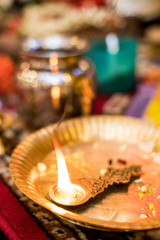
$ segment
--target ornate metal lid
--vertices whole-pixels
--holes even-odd
[[[89,44],[87,40],[83,38],[79,38],[78,36],[60,35],[53,35],[43,38],[27,38],[23,40],[21,47],[20,54],[23,56],[29,57],[44,58],[49,58],[51,54],[53,52],[57,54],[60,58],[80,55],[86,52],[89,48]]]

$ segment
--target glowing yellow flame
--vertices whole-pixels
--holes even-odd
[[[58,54],[56,53],[52,53],[54,54],[51,54],[49,59],[50,67],[51,71],[55,72],[58,71]]]
[[[51,89],[51,97],[55,99],[59,99],[61,94],[60,91],[60,87],[58,86],[53,86]]]
[[[57,183],[58,188],[66,192],[72,192],[73,190],[72,184],[71,184],[67,168],[63,153],[62,152],[61,148],[58,142],[55,138],[56,137],[53,137],[53,141],[55,148],[56,155],[57,159],[58,175],[58,185]]]
[[[57,110],[59,110],[60,106],[60,102],[61,90],[59,86],[53,86],[51,89],[51,95],[53,107]]]

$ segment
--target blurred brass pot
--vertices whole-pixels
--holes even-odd
[[[87,115],[91,113],[93,100],[95,96],[95,70],[90,60],[85,57],[84,54],[90,48],[87,41],[76,36],[70,36],[54,35],[41,39],[24,39],[20,50],[21,62],[17,74],[17,86],[23,103],[21,108],[23,115],[29,120],[30,124],[40,127],[57,120],[64,111],[64,106],[69,95],[73,98],[67,109],[68,116],[81,115]]]

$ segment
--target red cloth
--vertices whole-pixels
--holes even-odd
[[[15,79],[14,77],[16,68],[14,62],[10,59],[11,58],[2,54],[0,54],[0,95],[2,94],[6,94],[13,93],[15,88],[15,82],[14,84]]]
[[[77,1],[71,0],[68,1],[74,6],[85,7],[89,7],[94,5],[99,6],[105,6],[106,5],[106,1],[104,0],[79,0]]]
[[[44,0],[42,1],[49,2],[59,2],[59,1],[68,3],[74,6],[80,7],[84,6],[85,7],[93,6],[94,5],[101,6],[105,6],[107,5],[107,1],[105,0]]]
[[[3,183],[0,179],[0,228],[5,235],[9,240],[47,240],[51,239],[47,237],[45,233],[40,227],[34,219],[25,209],[20,203],[18,200]]]
[[[92,114],[102,114],[102,110],[103,106],[105,103],[109,98],[109,96],[98,96],[97,99],[96,98],[94,105],[93,103],[93,107]]]

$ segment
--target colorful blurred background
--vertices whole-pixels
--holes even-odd
[[[71,99],[66,109],[65,118],[84,115],[98,114],[125,115],[143,118],[156,124],[160,125],[160,98],[159,91],[160,69],[160,0],[143,0],[136,2],[132,0],[63,0],[59,1],[49,0],[0,0],[0,95],[1,141],[8,152],[12,150],[21,137],[29,132],[60,120],[65,108],[67,99]]]

